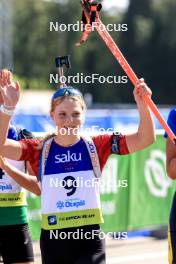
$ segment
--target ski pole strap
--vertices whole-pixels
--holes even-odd
[[[77,44],[75,45],[79,47],[82,43],[86,42],[92,30],[92,26],[94,22],[95,23],[97,18],[99,17],[99,13],[102,7],[102,6],[98,1],[86,0],[81,0],[82,10],[83,8],[82,14],[82,18],[81,20],[83,24],[83,28],[84,30],[81,39]]]

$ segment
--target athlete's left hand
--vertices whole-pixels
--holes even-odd
[[[133,92],[136,103],[139,104],[144,103],[144,98],[145,96],[149,96],[151,99],[152,92],[150,88],[148,87],[143,78],[139,79],[139,80],[136,85]]]

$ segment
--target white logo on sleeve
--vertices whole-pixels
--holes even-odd
[[[55,155],[55,163],[61,163],[70,162],[74,162],[81,161],[82,159],[81,153],[73,153],[71,154],[69,150],[68,150],[66,154],[61,154]]]
[[[144,173],[146,182],[149,189],[152,194],[157,197],[166,197],[168,192],[169,187],[172,185],[172,180],[169,179],[166,173],[165,155],[164,152],[163,152],[159,150],[153,150],[150,155],[150,158],[146,161],[144,169]]]

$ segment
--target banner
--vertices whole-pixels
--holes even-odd
[[[104,219],[105,223],[101,226],[106,233],[108,231],[127,230],[128,220],[128,209],[129,203],[128,205],[129,199],[128,200],[129,192],[128,180],[129,172],[129,156],[124,156],[112,155],[109,159],[103,171],[102,177],[101,192],[101,200]]]
[[[155,144],[151,146],[147,149],[134,154],[134,155],[129,156],[130,161],[129,188],[129,200],[128,223],[128,229],[140,229],[160,226],[168,224],[169,213],[172,199],[175,189],[173,185],[173,181],[166,175],[165,148],[166,140],[162,136],[158,136]]]
[[[148,228],[155,228],[168,224],[169,214],[172,200],[175,190],[175,183],[166,175],[165,152],[165,147],[166,141],[162,135],[158,135],[155,144],[142,151],[125,156],[117,156],[113,155],[108,162],[103,173],[103,178],[106,183],[108,177],[113,177],[115,168],[116,172],[116,180],[122,184],[123,184],[123,180],[127,180],[127,187],[121,187],[115,188],[108,193],[102,192],[102,202],[105,222],[102,227],[106,231],[124,231]],[[108,204],[112,206],[108,210]]]
[[[28,192],[27,193],[28,210],[29,226],[32,238],[32,240],[39,240],[41,227],[41,209],[40,211],[41,206],[40,197],[39,197],[32,193]]]

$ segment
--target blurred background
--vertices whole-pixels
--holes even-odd
[[[82,73],[88,75],[95,73],[105,76],[125,76],[125,74],[96,32],[91,33],[87,43],[76,49],[75,44],[80,38],[82,33],[79,31],[50,31],[50,22],[67,25],[77,23],[81,17],[81,11],[79,1],[71,0],[64,1],[54,0],[40,0],[36,1],[30,0],[25,1],[21,0],[0,0],[0,68],[6,67],[11,69],[21,84],[24,94],[21,101],[20,106],[22,110],[17,114],[31,112],[47,114],[49,109],[49,105],[48,100],[53,90],[57,87],[57,83],[50,83],[50,74],[55,75],[57,73],[54,60],[56,56],[70,54],[71,60],[72,68],[67,71],[66,75],[74,76],[78,73]],[[144,78],[153,91],[153,101],[162,108],[168,108],[162,112],[165,118],[169,115],[167,110],[170,106],[175,104],[175,99],[176,91],[175,87],[176,81],[175,67],[176,53],[176,37],[174,30],[176,26],[175,15],[176,2],[173,0],[166,0],[162,1],[156,0],[129,0],[114,1],[104,0],[101,15],[102,20],[105,25],[113,23],[118,26],[123,24],[127,25],[127,31],[113,31],[112,36],[125,56],[137,75]],[[97,82],[90,84],[75,84],[81,90],[85,96],[89,108],[108,109],[130,109],[135,107],[132,91],[132,84],[128,79],[127,83],[107,84]],[[46,122],[44,127],[36,126],[34,129],[28,117],[28,122],[25,123],[25,127],[31,130],[46,131]],[[15,120],[20,126],[24,124],[17,119]],[[159,124],[156,122],[157,128],[161,128]],[[126,120],[129,115],[125,112]],[[132,123],[136,120],[137,112]]]
[[[98,73],[106,76],[111,75],[125,75],[118,63],[109,52],[100,38],[97,33],[92,33],[88,42],[80,48],[75,48],[75,43],[81,38],[81,32],[60,32],[50,31],[50,21],[55,22],[67,24],[76,23],[81,17],[81,12],[80,5],[78,0],[67,0],[63,1],[55,0],[29,0],[25,1],[21,0],[0,0],[0,67],[10,67],[21,81],[23,89],[33,89],[38,90],[49,89],[53,89],[54,85],[49,85],[49,77],[50,73],[56,73],[54,58],[59,55],[70,54],[72,67],[68,72],[68,75],[73,75],[80,71],[85,74]],[[143,76],[153,91],[153,99],[158,104],[175,104],[175,99],[176,91],[175,87],[176,81],[175,67],[176,53],[176,38],[175,31],[176,23],[175,16],[176,2],[173,0],[146,0],[114,1],[104,0],[103,3],[105,7],[101,13],[102,22],[106,25],[109,23],[116,24],[127,24],[128,30],[123,32],[112,32],[113,37],[136,73],[139,77]],[[131,90],[132,86],[129,80],[128,84],[106,85],[97,83],[91,84],[77,85],[84,93],[88,92],[92,94],[94,103],[134,103]]]
[[[81,16],[80,4],[78,0],[0,0],[0,68],[8,68],[12,70],[16,78],[20,81],[22,88],[21,101],[13,122],[18,126],[34,132],[42,132],[54,130],[53,124],[48,114],[49,108],[49,102],[52,92],[57,88],[57,84],[50,82],[50,74],[56,74],[55,57],[70,54],[72,67],[65,75],[74,75],[81,73],[88,75],[95,73],[106,76],[124,76],[125,74],[96,32],[90,34],[89,40],[79,48],[74,47],[83,33],[79,32],[50,31],[50,22],[62,24],[73,24],[80,20]],[[116,1],[104,0],[101,18],[104,24],[127,24],[128,31],[115,31],[110,33],[139,78],[144,77],[147,83],[152,89],[154,101],[158,106],[166,121],[170,108],[175,106],[176,96],[176,69],[175,65],[176,57],[176,21],[175,16],[176,0],[126,0]],[[139,230],[146,235],[154,235],[166,238],[166,230],[171,202],[174,190],[174,183],[169,180],[165,171],[165,140],[159,123],[155,120],[158,136],[155,144],[146,150],[126,157],[112,157],[104,170],[105,186],[102,190],[102,202],[105,220],[104,231],[134,231]],[[87,84],[75,84],[83,93],[88,104],[88,109],[85,127],[96,125],[105,129],[113,127],[117,130],[124,133],[134,131],[138,124],[138,115],[132,93],[133,86],[128,79],[128,83],[106,84],[97,83]],[[29,212],[33,238],[38,240],[40,220],[40,203],[34,195],[29,194]],[[119,188],[115,189],[109,185],[108,179],[113,175],[115,182],[126,179],[128,183],[127,189]],[[158,262],[150,261],[151,264],[158,263],[167,263],[160,260]],[[115,259],[113,263],[126,263],[125,261],[119,262]],[[129,233],[132,237],[134,233]]]

